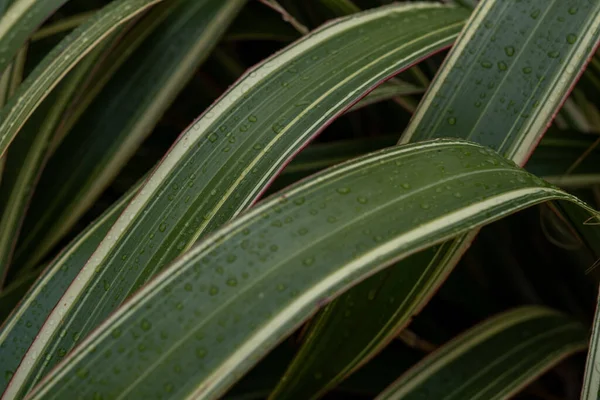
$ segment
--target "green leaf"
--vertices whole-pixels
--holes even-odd
[[[114,51],[120,53],[130,50],[129,59],[108,83],[55,151],[43,174],[24,227],[26,235],[21,242],[17,255],[17,265],[34,265],[44,254],[56,244],[98,197],[152,130],[164,112],[195,72],[246,0],[187,0],[163,4],[169,9],[158,7],[148,15],[147,25],[157,25],[154,20],[159,19],[160,25],[150,27],[152,32],[134,53],[128,47]],[[139,31],[129,35],[137,39]]]
[[[367,106],[383,101],[393,99],[393,98],[407,95],[424,93],[426,90],[412,84],[398,80],[394,80],[381,85],[374,90],[369,95],[352,107],[351,112]]]
[[[595,149],[586,156],[586,154],[596,141],[596,137],[572,131],[565,131],[551,130],[542,140],[525,166],[528,171],[558,186],[565,188],[576,188],[585,187],[600,183],[600,175],[597,167],[600,162],[600,149]],[[576,168],[571,167],[577,163]]]
[[[561,187],[575,188],[580,183],[587,183],[596,184],[600,183],[600,175],[596,173],[597,167],[600,163],[600,150],[593,151],[578,167],[568,174],[566,173],[576,160],[578,160],[595,141],[595,137],[571,131],[552,130],[543,138],[525,167],[527,171],[542,178],[547,181]],[[310,145],[296,156],[269,188],[269,192],[281,189],[299,180],[325,168],[372,151],[395,145],[399,135],[386,135],[382,136],[337,141],[329,143],[317,143]]]
[[[121,199],[110,208],[68,245],[55,260],[51,262],[27,294],[21,301],[20,305],[3,325],[0,334],[0,370],[5,371],[0,376],[0,386],[1,392],[5,390],[14,372],[21,362],[23,355],[30,346],[43,323],[79,272],[86,261],[92,254],[141,185],[136,185]]]
[[[70,349],[77,343],[72,338],[82,338],[99,324],[131,294],[167,264],[186,250],[203,235],[215,229],[253,203],[285,163],[333,119],[355,103],[374,86],[415,62],[449,45],[460,31],[466,14],[462,9],[424,3],[386,7],[335,21],[312,33],[248,72],[179,139],[113,227],[46,321],[13,378],[13,393],[28,388],[59,360],[59,349]]]
[[[485,0],[480,2],[421,103],[401,139],[401,143],[444,137],[455,137],[469,139],[498,150],[506,157],[522,165],[535,147],[585,65],[597,43],[600,24],[600,2],[531,0],[516,3],[510,0]],[[379,278],[373,277],[335,301],[324,313],[318,315],[306,342],[289,368],[276,392],[282,398],[307,399],[334,386],[376,353],[425,305],[467,249],[477,231],[439,247],[427,257],[410,258],[393,267],[389,282],[384,285]],[[416,275],[421,270],[422,282],[415,288],[404,286],[404,270]],[[347,299],[352,299],[352,318],[341,321],[334,317],[349,311]],[[353,336],[344,341],[339,340],[339,330],[352,332]],[[376,294],[372,302],[361,294],[372,292]],[[396,308],[389,306],[389,297],[395,298]],[[363,319],[375,321],[371,325],[360,323]],[[320,373],[320,379],[314,379],[315,373]]]
[[[69,1],[67,0],[39,0],[35,1],[27,0],[15,0],[9,6],[2,4],[0,10],[2,17],[0,20],[0,72],[4,72],[31,35],[45,19],[57,9]],[[4,152],[0,150],[0,155]]]
[[[24,69],[28,46],[23,46],[17,53],[16,59],[12,63],[8,65],[0,75],[0,108],[4,106],[8,100],[13,96],[16,89],[21,83],[23,79]],[[0,182],[1,184],[6,163],[6,155],[0,157]],[[0,7],[6,6],[6,4],[2,4]]]
[[[477,398],[493,400],[510,398],[539,375],[541,371],[545,371],[575,352],[584,350],[587,345],[586,329],[578,322],[560,313],[542,307],[522,307],[498,315],[474,327],[445,345],[420,362],[377,397],[377,400],[410,399],[434,398],[439,399],[473,399]]]
[[[600,3],[579,0],[568,3],[561,1],[529,1],[516,5],[509,1],[483,1],[471,17],[469,28],[465,29],[459,42],[446,62],[444,67],[424,98],[402,138],[402,143],[440,137],[459,137],[475,141],[496,149],[519,164],[524,164],[535,145],[540,139],[586,64],[598,41]],[[519,31],[508,28],[519,23]]]
[[[584,203],[529,174],[491,150],[473,143],[439,140],[387,149],[330,169],[261,203],[203,241],[147,285],[110,317],[59,365],[29,397],[33,399],[64,398],[68,393],[109,398],[117,395],[144,399],[160,393],[171,398],[187,397],[216,399],[258,360],[320,307],[345,289],[397,260],[524,208],[550,199],[571,201],[592,212]]]
[[[0,292],[0,321],[3,323],[15,308],[30,288],[40,275],[40,271],[34,270],[17,278]]]
[[[0,186],[0,248],[0,287],[4,286],[14,247],[16,243],[23,219],[29,204],[31,194],[47,156],[47,149],[56,129],[62,120],[62,115],[81,82],[92,67],[100,53],[96,50],[85,58],[61,83],[55,90],[42,104],[24,126],[22,134],[17,137],[6,156],[5,175]]]
[[[79,13],[75,15],[63,18],[56,22],[42,27],[35,32],[31,36],[31,41],[35,41],[47,38],[48,37],[66,32],[74,29],[80,25],[93,16],[96,10]]]
[[[122,24],[133,18],[140,13],[163,0],[118,0],[110,3],[74,31],[49,53],[28,77],[5,107],[0,114],[0,156],[4,155],[9,145],[35,110],[65,75],[88,53],[105,38],[113,32]],[[22,1],[22,3],[32,3],[29,1]],[[0,26],[0,38],[2,32]]]

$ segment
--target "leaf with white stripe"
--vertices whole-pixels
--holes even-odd
[[[482,399],[491,400],[512,398],[518,391],[540,375],[540,371],[546,371],[573,353],[585,350],[587,343],[587,333],[585,328],[578,322],[567,316],[552,310],[540,307],[522,307],[498,315],[474,327],[446,344],[416,365],[378,396],[376,400],[417,399]]]
[[[151,131],[176,96],[208,55],[246,0],[180,0],[176,2],[162,4],[150,11],[141,21],[151,32],[133,53],[83,114],[77,123],[55,151],[43,173],[24,225],[25,237],[21,240],[15,257],[18,266],[35,264],[50,249],[56,244],[98,197]],[[127,43],[138,40],[140,33],[134,29],[125,36],[125,46],[115,51],[126,54],[132,51],[133,45]]]
[[[548,200],[569,200],[594,213],[589,207],[572,196],[531,175],[491,150],[473,143],[438,140],[387,149],[327,170],[266,200],[204,240],[139,291],[49,374],[31,395],[31,399],[61,399],[73,392],[85,397],[111,397],[146,398],[163,395],[173,399],[187,397],[217,399],[264,355],[319,308],[345,289],[402,258],[526,207]]]
[[[444,137],[467,138],[497,150],[520,165],[524,164],[584,68],[597,43],[600,24],[600,1],[529,0],[518,2],[511,0],[483,0],[475,10],[420,104],[402,138],[401,143]],[[317,316],[312,329],[308,332],[306,342],[289,368],[273,397],[306,399],[337,384],[383,347],[428,301],[466,251],[477,232],[443,245],[430,255],[403,261],[388,272],[390,278],[373,277],[334,302],[324,313]],[[404,271],[421,271],[422,279],[417,287],[404,286]],[[339,331],[351,332],[347,340],[339,341]],[[352,318],[340,319],[347,312],[352,312]],[[369,324],[362,323],[363,319],[373,321]],[[373,293],[369,298],[363,293]]]
[[[7,320],[0,331],[0,370],[5,371],[0,376],[0,392],[5,390],[22,359],[47,317],[54,308],[84,264],[100,243],[125,207],[139,188],[138,184],[124,196],[69,244],[54,261],[50,263]]]
[[[87,20],[69,35],[45,57],[43,61],[34,69],[0,113],[0,156],[4,155],[9,145],[35,110],[67,73],[87,54],[105,38],[113,32],[120,26],[155,4],[164,0],[117,0],[110,3]],[[29,3],[32,1],[23,1],[20,3]]]
[[[31,35],[47,17],[60,7],[70,0],[14,0],[8,7],[5,2],[0,4],[0,73],[4,72]]]
[[[215,229],[252,204],[287,161],[337,116],[341,114],[379,83],[416,62],[448,46],[458,34],[468,14],[463,9],[424,3],[410,3],[385,7],[337,20],[306,36],[250,71],[181,136],[113,227],[51,314],[14,375],[11,390],[18,391],[31,386],[61,359],[62,349],[69,350],[82,338],[99,324],[130,295],[167,264],[186,250],[200,237]]]
[[[38,108],[32,117],[24,126],[22,132],[12,144],[6,155],[6,162],[4,172],[4,178],[0,184],[0,287],[4,286],[8,271],[12,261],[12,256],[22,225],[24,217],[30,202],[31,196],[47,157],[48,146],[62,120],[62,116],[67,107],[74,97],[78,87],[89,72],[102,51],[102,45],[90,54],[70,73],[63,80]]]
[[[600,150],[594,151],[580,163],[578,167],[568,173],[569,169],[593,144],[596,139],[592,136],[573,131],[552,130],[543,138],[525,167],[527,171],[547,181],[563,188],[579,187],[580,184],[590,185],[600,183],[600,176],[597,172],[597,167],[600,163]],[[273,193],[309,175],[336,164],[367,153],[395,145],[399,135],[386,135],[379,137],[370,137],[337,141],[330,143],[316,143],[309,146],[296,156],[269,188],[269,192]]]

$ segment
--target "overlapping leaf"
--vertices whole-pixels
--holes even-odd
[[[267,200],[216,232],[172,265],[126,303],[45,379],[32,395],[32,399],[64,398],[70,393],[109,398],[117,395],[138,398],[154,397],[161,394],[173,399],[188,397],[216,399],[259,359],[321,306],[341,291],[399,259],[528,206],[550,199],[569,200],[591,211],[585,204],[522,170],[493,151],[472,143],[440,140],[387,149],[328,170]]]
[[[600,162],[600,150],[594,151],[580,163],[578,167],[569,172],[571,167],[587,150],[595,141],[594,137],[576,132],[553,130],[543,138],[525,167],[527,171],[540,177],[547,181],[563,188],[581,187],[600,183],[600,175],[596,173],[597,166]],[[310,145],[297,155],[270,187],[269,191],[278,190],[325,168],[367,153],[395,145],[399,135],[387,135],[379,137],[355,139]]]
[[[27,236],[21,241],[17,256],[17,265],[32,265],[67,232],[77,220],[98,197],[151,131],[166,109],[206,57],[243,4],[245,0],[186,0],[169,3],[149,14],[144,22],[151,32],[135,52],[130,49],[131,45],[116,49],[117,54],[129,53],[129,59],[111,79],[56,150],[43,174],[24,227]],[[124,39],[130,43],[129,36],[139,41],[140,32],[135,30]]]
[[[6,156],[6,162],[5,177],[0,187],[0,286],[4,286],[5,281],[12,254],[29,201],[31,193],[43,164],[47,157],[47,149],[57,127],[60,123],[62,114],[71,100],[79,85],[91,68],[99,55],[97,51],[91,54],[71,72],[56,89],[42,104],[24,126],[23,132],[14,142]]]
[[[515,3],[509,0],[491,1],[483,0],[475,11],[422,102],[402,138],[402,143],[440,137],[468,138],[498,150],[521,165],[525,163],[584,67],[597,42],[600,23],[600,2],[530,0]],[[407,259],[392,268],[389,281],[381,277],[372,277],[334,302],[329,308],[317,317],[303,347],[285,375],[273,397],[307,399],[322,393],[336,384],[384,346],[423,306],[458,261],[477,232],[443,245],[428,257]],[[404,286],[404,280],[418,270],[423,270],[419,287]],[[347,340],[339,341],[339,330],[354,333]],[[349,310],[353,318],[340,319]],[[394,299],[396,307],[390,307],[390,298]],[[373,293],[369,299],[361,293]],[[374,322],[370,324],[362,323],[366,319]]]
[[[9,145],[31,115],[49,93],[74,66],[99,43],[121,25],[162,0],[118,0],[110,3],[70,34],[60,45],[53,49],[28,77],[4,108],[0,114],[0,156],[4,155]],[[33,3],[30,1],[21,1],[20,3]],[[45,1],[44,3],[58,3],[58,2]]]
[[[466,13],[463,9],[422,3],[386,7],[334,22],[311,34],[264,62],[241,79],[181,137],[119,219],[50,315],[15,373],[8,393],[18,393],[30,387],[76,343],[76,339],[87,334],[133,292],[170,261],[190,246],[202,235],[216,228],[252,203],[285,162],[329,122],[363,96],[378,83],[419,60],[449,45],[461,29]]]
[[[476,326],[442,347],[414,367],[376,398],[379,400],[434,398],[439,399],[504,399],[509,398],[538,375],[574,352],[584,350],[587,344],[586,331],[581,324],[560,313],[540,307],[523,307],[496,316]]]
[[[15,0],[9,4],[5,1],[0,4],[0,47],[0,73],[4,72],[30,36],[49,15],[64,4],[69,0],[40,0],[36,1],[24,0]]]
[[[0,388],[5,389],[12,378],[13,372],[18,366],[23,355],[28,349],[45,320],[79,272],[81,268],[97,247],[125,207],[139,188],[138,184],[126,195],[116,203],[67,246],[55,260],[51,263],[22,300],[19,306],[2,326],[0,333],[0,366],[5,372],[0,378]]]

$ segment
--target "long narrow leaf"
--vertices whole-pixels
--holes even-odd
[[[135,51],[98,96],[54,153],[42,177],[25,224],[26,235],[18,251],[18,265],[33,264],[65,234],[97,198],[152,130],[166,109],[194,73],[199,65],[208,55],[220,37],[246,0],[187,0],[164,4],[170,9],[157,9],[158,15],[151,13],[148,17],[162,20],[140,47]]]
[[[570,167],[595,141],[595,137],[571,131],[564,132],[556,130],[543,138],[525,167],[527,171],[542,178],[547,181],[563,188],[573,188],[579,182],[585,182],[589,184],[600,184],[600,176],[597,172],[597,167],[600,163],[600,150],[594,151],[574,170],[568,173]],[[280,189],[323,169],[367,153],[395,145],[399,135],[386,135],[380,137],[355,139],[310,145],[295,157],[271,186],[268,190]]]
[[[518,2],[507,0],[482,0],[473,14],[424,98],[402,138],[402,143],[442,137],[468,138],[498,150],[505,156],[523,165],[539,140],[585,66],[597,43],[600,24],[600,2],[583,0],[567,2],[560,0],[533,0]],[[272,397],[307,399],[331,388],[380,350],[423,307],[459,260],[477,233],[473,232],[444,245],[428,257],[408,259],[394,266],[385,285],[381,284],[381,278],[373,277],[334,302],[325,313],[318,316],[302,348]],[[347,340],[339,341],[339,330],[354,333]],[[418,279],[418,287],[404,286],[405,279]],[[354,317],[341,320],[338,316],[350,311]],[[390,306],[389,298],[394,298],[395,307]],[[362,320],[371,320],[373,324],[362,324]],[[370,299],[362,293],[373,293]],[[352,299],[352,310],[348,305]]]
[[[147,285],[113,315],[44,380],[31,395],[31,399],[61,399],[73,392],[83,396],[146,398],[153,397],[216,399],[266,353],[320,307],[345,289],[399,259],[521,209],[550,199],[571,201],[593,212],[585,204],[522,170],[493,151],[472,143],[440,140],[388,149],[333,168],[262,203],[209,237]]]
[[[79,85],[91,68],[99,53],[95,50],[73,70],[44,102],[24,127],[23,132],[14,142],[6,156],[5,178],[0,186],[0,247],[0,288],[4,285],[12,254],[29,201],[34,186],[44,162],[47,158],[47,151],[48,145],[57,127],[60,123],[62,114],[66,108]]]
[[[524,386],[541,373],[571,354],[585,349],[587,344],[586,331],[581,324],[560,313],[540,307],[522,307],[496,316],[478,325],[448,343],[414,367],[376,398],[377,400],[414,399],[433,398],[441,400],[446,399],[483,399],[490,400],[510,398]]]
[[[2,391],[6,388],[21,360],[22,356],[28,349],[45,320],[62,296],[85,262],[91,255],[125,207],[139,188],[138,185],[132,189],[68,245],[62,252],[46,269],[23,299],[18,307],[3,325],[0,334],[0,367],[4,372],[0,377],[0,387]]]
[[[291,157],[336,116],[342,113],[377,84],[421,59],[449,45],[460,31],[466,15],[463,9],[422,3],[386,7],[333,22],[305,37],[249,72],[183,134],[102,242],[47,320],[14,375],[8,393],[19,393],[40,379],[60,358],[60,349],[70,350],[78,342],[71,339],[85,336],[121,304],[123,300],[206,233],[212,231],[251,204]]]
[[[70,70],[87,54],[97,45],[121,25],[155,4],[164,0],[118,0],[109,4],[97,13],[63,40],[57,47],[52,50],[28,77],[0,114],[0,157],[6,152],[8,146],[35,110],[49,93]]]
[[[39,0],[35,1],[27,0],[17,0],[12,2],[8,7],[4,3],[0,5],[0,14],[3,16],[0,19],[0,72],[4,72],[6,68],[13,60],[30,36],[49,15],[69,0]]]

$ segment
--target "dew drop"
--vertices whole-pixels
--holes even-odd
[[[566,38],[567,42],[567,43],[572,44],[576,43],[577,39],[577,35],[570,33],[572,34],[568,34]]]
[[[560,55],[561,54],[557,51],[551,51],[547,53],[548,57],[552,58],[554,59],[559,57]]]
[[[201,347],[196,349],[196,356],[201,359],[205,358],[206,354],[207,356],[207,351],[206,349]]]
[[[147,331],[149,331],[151,329],[152,325],[147,319],[143,319],[141,322],[140,327],[141,325],[142,330]]]
[[[454,125],[456,124],[456,118],[454,117],[449,117],[451,118],[448,118],[447,122],[449,123],[447,124]]]
[[[84,379],[89,375],[89,371],[87,369],[83,368],[79,368],[76,373],[79,378]]]
[[[506,56],[512,57],[514,55],[515,51],[514,47],[510,46],[508,46],[504,48]]]
[[[314,257],[308,257],[303,260],[303,264],[306,266],[309,266],[313,264],[314,262]]]
[[[345,195],[350,193],[352,189],[345,187],[342,188],[338,188],[336,191],[340,194]]]
[[[237,279],[233,278],[231,278],[227,280],[226,283],[228,286],[233,287],[237,286],[238,282],[237,283]]]

